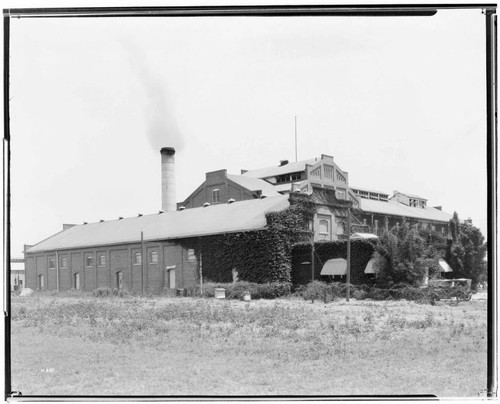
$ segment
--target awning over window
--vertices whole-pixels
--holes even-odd
[[[341,258],[336,258],[338,259],[331,259],[325,262],[322,269],[320,274],[323,275],[331,275],[329,276],[338,275],[346,275],[347,269],[347,262],[346,260]]]
[[[441,258],[440,260],[439,258],[439,264],[441,272],[453,272],[453,270],[445,260]]]
[[[359,233],[359,232],[351,235],[351,239],[374,239],[378,238],[378,236],[374,234],[368,233]]]
[[[364,273],[367,274],[373,274],[378,273],[377,260],[376,258],[371,258],[368,262],[365,269]]]

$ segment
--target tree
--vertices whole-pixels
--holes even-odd
[[[411,226],[409,223],[404,222],[402,226],[397,226],[383,233],[378,242],[376,249],[376,257],[379,263],[379,278],[381,283],[389,285],[393,283],[407,283],[411,285],[417,285],[421,283],[429,268],[435,265],[436,259],[439,254],[437,250],[431,247],[427,247],[423,239],[420,235],[416,225]]]
[[[455,278],[465,277],[472,280],[472,288],[485,279],[487,275],[487,268],[484,261],[486,255],[487,247],[484,237],[479,228],[475,227],[470,219],[460,222],[456,211],[450,221],[450,228],[452,237],[451,244],[448,249],[446,256],[447,261],[453,269]]]

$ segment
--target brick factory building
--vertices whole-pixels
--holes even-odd
[[[256,170],[242,170],[240,175],[227,174],[227,169],[206,173],[206,179],[183,203],[175,203],[175,149],[163,148],[161,152],[162,186],[162,210],[155,214],[77,225],[64,225],[62,231],[25,250],[25,286],[34,289],[64,290],[73,289],[93,290],[99,287],[124,288],[135,292],[156,294],[166,290],[194,289],[203,275],[203,260],[199,246],[205,239],[223,234],[266,231],[266,213],[283,211],[290,206],[289,195],[295,193],[309,194],[317,209],[311,228],[315,241],[331,241],[345,238],[348,206],[352,211],[351,222],[353,232],[378,234],[407,220],[447,236],[450,216],[438,207],[428,207],[424,198],[398,192],[390,197],[386,193],[350,187],[348,173],[340,169],[331,155],[323,155],[319,158],[290,163],[286,160],[275,166]]]

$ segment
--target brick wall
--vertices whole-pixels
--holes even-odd
[[[141,243],[104,247],[96,249],[77,249],[59,252],[59,286],[61,291],[68,290],[75,287],[75,273],[80,275],[80,289],[91,291],[99,287],[117,288],[117,273],[121,271],[123,278],[123,287],[130,291],[141,293],[143,288],[145,293],[158,294],[169,287],[169,277],[165,266],[175,266],[175,288],[193,288],[197,281],[197,263],[195,259],[188,259],[188,246],[184,247],[179,243],[165,242],[145,243],[145,254],[142,258],[143,265],[134,265],[134,254],[141,251]],[[44,289],[57,290],[56,269],[47,269],[49,256],[55,258],[55,252],[46,253],[26,253],[26,287],[38,290],[38,275],[44,275]],[[157,252],[159,262],[155,263],[150,262],[150,252]],[[61,258],[67,258],[67,268],[60,268]],[[105,255],[105,265],[99,265],[99,255]],[[86,266],[86,256],[92,256],[92,265]]]

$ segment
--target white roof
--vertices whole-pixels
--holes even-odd
[[[318,161],[315,159],[306,160],[295,162],[291,162],[282,166],[275,166],[253,170],[249,170],[242,175],[244,176],[256,178],[266,178],[288,173],[304,171],[307,164],[314,165]]]
[[[419,207],[411,207],[398,202],[391,203],[382,201],[366,199],[360,198],[360,207],[363,211],[383,214],[401,216],[426,220],[435,221],[448,222],[452,217],[452,215],[441,210],[430,207],[423,208]]]
[[[346,275],[347,269],[347,262],[345,259],[339,258],[335,258],[337,259],[329,259],[329,260],[325,262],[321,271],[320,275]]]
[[[140,242],[142,233],[145,241],[183,238],[262,229],[266,226],[265,213],[271,211],[281,211],[289,206],[288,197],[283,195],[265,198],[242,201],[229,204],[215,204],[210,206],[136,217],[73,226],[52,236],[28,249],[28,253],[51,250],[91,247],[95,246],[136,242]]]
[[[256,178],[250,177],[245,177],[241,175],[235,175],[227,174],[227,178],[243,187],[251,191],[255,191],[262,190],[262,195],[267,197],[272,196],[276,196],[280,195],[273,185],[264,180]]]

